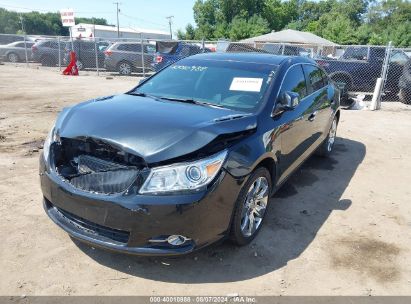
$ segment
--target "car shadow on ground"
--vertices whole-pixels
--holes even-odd
[[[261,231],[254,241],[250,245],[243,247],[236,247],[227,241],[213,246],[187,256],[175,258],[152,258],[123,255],[89,247],[75,240],[76,245],[85,253],[100,264],[131,275],[159,281],[190,284],[214,282],[231,282],[249,279],[274,271],[284,266],[290,261],[300,256],[315,238],[319,230],[334,210],[345,210],[350,207],[352,202],[342,196],[350,181],[366,154],[366,148],[362,143],[344,138],[337,138],[333,155],[329,158],[321,158],[313,155],[281,188],[271,200],[266,219]]]

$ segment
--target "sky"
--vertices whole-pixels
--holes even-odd
[[[116,6],[113,2],[120,2],[120,13],[119,17],[120,21],[120,26],[129,27],[155,29],[169,31],[168,21],[165,17],[174,15],[172,28],[174,33],[179,29],[184,29],[188,22],[194,24],[192,8],[196,0],[156,0],[154,1],[146,0],[69,0],[50,1],[43,0],[0,0],[0,6],[7,9],[22,12],[34,11],[45,12],[55,12],[65,8],[73,8],[75,12],[75,17],[101,17],[106,19],[108,23],[116,25]]]

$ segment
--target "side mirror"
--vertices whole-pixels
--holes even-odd
[[[279,105],[281,109],[285,111],[289,110],[293,110],[299,103],[300,102],[300,98],[299,94],[294,92],[289,91],[285,91],[280,98],[280,101]]]

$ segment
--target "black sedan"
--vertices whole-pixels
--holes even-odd
[[[182,59],[140,83],[137,87],[124,94],[91,100],[63,110],[45,142],[43,154],[40,158],[40,177],[45,209],[50,218],[73,237],[93,245],[122,252],[143,255],[175,255],[188,253],[227,237],[240,246],[248,244],[261,229],[270,198],[291,174],[314,152],[327,156],[332,152],[340,116],[339,92],[323,70],[314,61],[305,58],[255,54],[208,53]]]

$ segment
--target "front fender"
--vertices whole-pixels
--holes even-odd
[[[265,161],[276,164],[280,150],[280,148],[275,140],[276,136],[274,135],[275,131],[268,131],[262,134],[255,134],[242,141],[231,148],[225,167],[229,174],[236,178],[241,178],[249,175],[258,166]],[[269,171],[275,170],[275,172],[269,172],[274,176],[279,176],[275,165]]]

